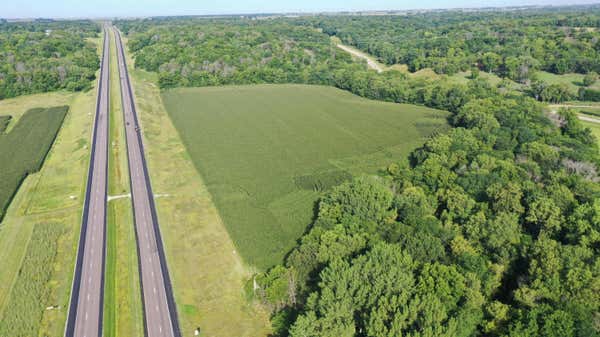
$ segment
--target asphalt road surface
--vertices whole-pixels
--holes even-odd
[[[68,317],[65,333],[65,337],[102,337],[102,328],[105,252],[107,183],[108,159],[109,73],[109,39],[108,30],[104,28],[104,40],[93,133],[92,140],[90,163],[79,244]]]
[[[176,310],[159,227],[157,219],[153,196],[144,155],[142,138],[137,116],[124,53],[120,33],[113,28],[116,39],[118,65],[120,77],[121,95],[125,124],[127,149],[136,234],[143,304],[144,308],[144,320],[147,337],[180,337]]]

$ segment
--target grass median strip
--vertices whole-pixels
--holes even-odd
[[[129,198],[109,199],[107,207],[107,253],[105,281],[104,336],[109,337],[121,336],[136,337],[143,337],[142,309],[137,262],[137,255],[132,216],[131,202]],[[129,181],[125,138],[121,103],[119,79],[114,35],[110,34],[111,61],[110,66],[110,120],[109,143],[109,196],[123,195],[129,193]]]

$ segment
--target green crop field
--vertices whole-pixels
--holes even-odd
[[[282,260],[311,222],[314,206],[320,192],[355,175],[376,173],[380,169],[406,155],[434,132],[447,128],[447,112],[417,106],[370,101],[332,87],[293,85],[261,85],[178,89],[163,92],[164,103],[196,167],[203,176],[229,232],[239,251],[246,261],[260,268],[266,268]]]
[[[29,173],[38,172],[52,144],[68,110],[67,106],[48,108],[38,108],[27,111],[10,132],[0,134],[0,221],[7,207],[16,191],[23,180]]]

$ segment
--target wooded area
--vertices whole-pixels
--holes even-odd
[[[0,22],[0,99],[35,93],[53,91],[61,89],[76,91],[90,89],[96,72],[99,67],[99,59],[96,52],[96,45],[85,39],[96,37],[99,31],[99,26],[91,21],[61,21],[43,20],[28,22]]]

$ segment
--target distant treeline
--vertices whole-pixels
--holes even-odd
[[[91,87],[96,71],[99,67],[99,60],[96,50],[96,46],[91,42],[86,41],[86,38],[96,37],[99,31],[99,26],[91,21],[64,21],[39,20],[28,22],[0,22],[0,99],[27,94],[52,91],[62,89],[73,91],[85,90]]]

